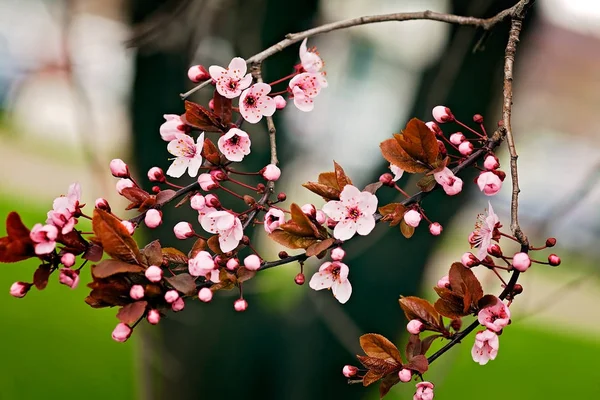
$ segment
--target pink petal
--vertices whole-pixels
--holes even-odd
[[[374,229],[375,225],[375,218],[371,215],[365,215],[360,217],[359,217],[356,222],[356,230],[358,234],[363,235],[367,235]]]
[[[336,239],[344,241],[350,239],[356,232],[356,224],[353,220],[345,219],[337,224],[334,229],[334,236]]]
[[[359,196],[361,193],[359,189],[352,185],[346,185],[343,189],[340,195],[340,200],[344,203],[354,198]]]
[[[209,73],[212,79],[216,81],[217,80],[227,73],[226,69],[220,66],[219,66],[214,65],[209,67]],[[167,115],[164,115],[165,119],[167,119]]]
[[[246,62],[243,58],[239,57],[234,57],[231,61],[228,66],[228,73],[238,79],[242,79],[247,71],[247,66]],[[210,73],[210,68],[209,71]]]
[[[331,288],[334,282],[332,275],[328,272],[316,272],[312,277],[309,283],[309,287],[315,290],[319,290]]]

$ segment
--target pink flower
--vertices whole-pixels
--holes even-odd
[[[61,263],[66,267],[70,267],[74,265],[75,263],[75,255],[71,253],[64,253],[61,257]]]
[[[259,269],[261,265],[261,261],[259,257],[257,255],[253,254],[248,256],[244,259],[244,265],[246,269],[253,271],[255,271]]]
[[[348,240],[356,233],[363,235],[367,235],[375,228],[375,221],[374,214],[377,208],[378,200],[376,196],[366,191],[362,192],[354,186],[350,185],[346,185],[343,189],[340,195],[340,201],[330,201],[323,206],[322,210],[333,220],[338,222],[334,229],[333,233],[335,238],[341,240]]]
[[[144,288],[142,285],[133,285],[130,290],[130,297],[135,300],[138,300],[143,298],[145,293]]]
[[[302,67],[306,72],[313,73],[317,73],[323,68],[324,64],[321,58],[316,51],[307,48],[307,37],[302,42],[300,46],[299,54]]]
[[[196,194],[190,198],[190,205],[192,209],[197,210],[201,210],[205,208],[206,204],[206,200],[204,196],[200,194]]]
[[[479,323],[485,326],[490,330],[494,332],[500,332],[503,328],[507,326],[510,321],[510,310],[500,299],[496,298],[496,302],[480,310],[478,314],[478,319]]]
[[[450,195],[450,196],[458,194],[462,189],[463,185],[463,181],[459,178],[454,175],[452,171],[448,168],[445,168],[441,171],[433,174],[435,179],[437,183],[441,185],[446,194]]]
[[[145,272],[145,275],[148,280],[152,282],[158,282],[162,281],[163,273],[160,267],[152,265],[147,268]]]
[[[130,337],[132,333],[132,329],[126,324],[122,323],[119,323],[115,328],[112,333],[112,337],[114,341],[120,342],[124,342]]]
[[[237,299],[234,303],[234,307],[235,311],[240,312],[242,312],[246,310],[248,306],[247,300],[239,298],[241,299]]]
[[[247,66],[245,60],[239,57],[235,57],[230,62],[227,69],[219,66],[209,66],[209,72],[211,77],[216,83],[216,89],[219,94],[230,99],[234,98],[240,95],[243,90],[249,87],[252,81],[252,78],[250,74],[246,74],[247,70]]]
[[[450,135],[449,139],[451,143],[457,146],[458,146],[466,140],[466,139],[463,133],[458,132]]]
[[[165,182],[166,178],[165,179],[164,173],[162,169],[158,167],[153,167],[149,169],[147,174],[149,181],[154,182],[161,182],[159,183]]]
[[[185,305],[183,298],[179,297],[173,302],[171,307],[172,311],[177,312],[181,311],[184,309]]]
[[[434,398],[434,394],[433,390],[434,386],[433,384],[427,381],[423,381],[416,384],[416,392],[413,397],[413,400],[431,400]]]
[[[327,82],[321,74],[311,73],[301,73],[290,80],[289,87],[291,89],[295,106],[301,111],[308,112],[314,108],[313,98],[317,96],[320,92],[321,88],[327,87]]]
[[[73,270],[69,268],[60,268],[59,282],[71,288],[71,289],[75,289],[78,285],[80,279],[78,271]]]
[[[150,209],[146,212],[144,220],[147,227],[153,229],[157,227],[162,224],[162,215],[160,211],[155,209]]]
[[[161,125],[159,129],[161,137],[165,141],[171,141],[176,139],[176,135],[188,132],[189,129],[184,123],[179,115],[171,114],[162,115],[166,121]]]
[[[267,95],[271,90],[271,86],[265,83],[256,83],[241,93],[239,104],[240,113],[245,120],[252,124],[259,122],[263,116],[272,116],[276,109],[276,101]]]
[[[409,369],[403,368],[403,369],[399,371],[398,376],[400,380],[400,381],[405,383],[410,381],[412,378],[412,371]]]
[[[347,265],[340,262],[335,261],[333,262],[326,262],[321,265],[318,272],[313,275],[309,283],[310,288],[316,290],[331,289],[335,298],[342,304],[346,303],[350,298],[352,291],[352,287],[348,279],[349,269]]]
[[[343,374],[346,378],[350,378],[356,375],[358,371],[358,368],[354,366],[350,365],[345,365],[343,368],[342,372]]]
[[[277,181],[281,175],[281,170],[274,164],[269,164],[263,169],[262,176],[268,181]]]
[[[232,258],[227,261],[226,266],[227,269],[232,271],[239,267],[239,263],[238,259],[234,258]]]
[[[54,251],[56,244],[55,240],[58,235],[58,229],[53,225],[43,225],[38,223],[34,226],[30,232],[30,236],[31,240],[35,243],[35,253],[38,255],[45,255],[50,253]]]
[[[209,302],[211,301],[213,297],[213,293],[209,288],[205,287],[201,289],[200,289],[198,293],[198,298],[203,302]]]
[[[159,311],[155,309],[150,309],[152,310],[149,310],[147,315],[147,319],[150,324],[155,325],[159,323],[160,319],[160,313]]]
[[[458,147],[458,149],[461,155],[465,156],[469,156],[473,151],[473,146],[471,142],[467,141],[463,141]]]
[[[284,212],[278,209],[274,208],[270,208],[268,212],[265,214],[264,221],[264,228],[267,233],[271,233],[281,225],[281,224],[285,222],[285,216]]]
[[[178,223],[174,226],[174,233],[177,239],[181,239],[182,240],[194,236],[194,231],[190,223],[188,222],[183,221]]]
[[[489,360],[494,360],[497,355],[499,347],[499,338],[495,332],[488,330],[477,332],[475,339],[475,342],[472,348],[471,353],[473,360],[481,365],[487,364]]]
[[[123,190],[128,188],[132,188],[136,186],[135,185],[132,180],[127,178],[122,178],[124,179],[119,179],[116,184],[116,189],[119,194],[122,194]]]
[[[422,332],[424,325],[422,321],[415,319],[412,320],[407,323],[407,331],[411,334],[417,335],[421,332]]]
[[[449,108],[444,106],[437,106],[432,109],[432,114],[435,120],[439,123],[444,123],[454,121],[454,116]]]
[[[206,80],[210,78],[210,75],[203,65],[193,65],[195,66],[191,66],[188,70],[188,77],[192,82],[197,83]]]
[[[219,138],[218,143],[218,148],[225,156],[230,161],[239,162],[243,160],[244,156],[249,154],[251,143],[248,134],[244,131],[237,128],[231,128],[227,133]]]
[[[129,172],[127,164],[120,159],[112,159],[109,165],[111,172],[114,177],[122,178],[126,178],[129,177]]]
[[[397,181],[403,176],[404,170],[397,166],[393,164],[390,164],[389,168],[393,174],[394,176],[393,181],[395,182]]]
[[[217,185],[211,174],[205,173],[202,174],[200,174],[198,178],[198,182],[200,186],[204,191],[208,191],[218,186]]]
[[[500,190],[502,186],[502,181],[497,175],[490,171],[488,171],[480,174],[477,180],[477,184],[480,189],[485,195],[490,196],[497,194]]]
[[[219,244],[222,252],[227,252],[231,251],[236,248],[243,237],[243,229],[239,218],[226,211],[215,211],[203,217],[200,222],[205,231],[219,235]]]
[[[170,290],[166,292],[164,296],[165,301],[170,304],[174,303],[180,297],[178,292],[176,291],[178,290]]]
[[[46,224],[50,224],[60,229],[62,234],[64,235],[72,231],[73,227],[77,222],[74,215],[78,212],[81,193],[81,189],[79,183],[74,183],[70,185],[67,196],[61,196],[55,199],[53,203],[53,209],[47,213],[47,217]]]
[[[216,265],[210,253],[206,251],[200,251],[193,257],[188,260],[188,268],[190,275],[198,277],[199,276],[205,276],[215,269]]]
[[[186,134],[179,134],[175,135],[175,139],[169,142],[167,149],[170,153],[176,156],[176,158],[167,171],[167,175],[177,178],[181,177],[187,169],[190,177],[195,177],[198,173],[199,169],[202,164],[202,158],[201,153],[204,141],[204,133],[201,133],[195,144],[193,138]]]
[[[334,261],[340,261],[344,258],[346,253],[345,252],[341,247],[337,247],[333,249],[332,249],[330,253],[331,259]]]
[[[16,282],[11,285],[10,290],[10,295],[17,298],[22,298],[26,295],[30,288],[31,288],[32,284],[27,283],[23,282]]]
[[[276,109],[279,110],[285,108],[285,107],[287,104],[286,100],[280,95],[278,95],[274,97]]]
[[[514,255],[512,261],[513,267],[517,270],[521,272],[525,272],[531,265],[531,260],[528,255],[528,254],[523,252],[519,252]]]
[[[475,229],[472,233],[472,240],[473,246],[479,248],[477,256],[478,260],[482,260],[486,257],[488,248],[491,244],[491,240],[499,238],[499,234],[496,229],[500,227],[499,220],[490,203],[488,201],[488,215],[479,214],[475,225]]]
[[[441,225],[437,222],[436,222],[429,224],[429,230],[432,235],[436,236],[440,235],[443,229]]]
[[[497,169],[500,165],[498,160],[496,156],[493,155],[489,155],[485,158],[484,163],[484,168],[488,170],[493,170]]]
[[[436,285],[439,288],[445,288],[449,287],[450,284],[449,277],[450,276],[446,275],[439,279]]]
[[[404,214],[403,218],[406,224],[412,227],[417,228],[422,218],[421,213],[415,210],[409,210]]]
[[[327,218],[326,214],[322,211],[321,210],[317,210],[316,212],[315,219],[320,225],[324,224]]]

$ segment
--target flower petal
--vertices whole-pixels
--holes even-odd
[[[357,227],[355,221],[347,219],[342,221],[341,221],[335,226],[333,235],[336,239],[344,241],[350,239],[356,232]]]
[[[346,303],[349,299],[352,293],[352,287],[349,281],[347,280],[342,283],[335,282],[332,286],[332,291],[335,298],[342,304]]]
[[[319,290],[331,288],[334,282],[332,274],[327,271],[321,271],[323,272],[318,272],[313,275],[309,283],[309,287],[315,290]]]

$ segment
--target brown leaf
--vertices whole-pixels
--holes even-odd
[[[301,185],[306,188],[312,192],[322,197],[327,201],[332,200],[338,200],[341,192],[340,190],[326,185],[321,183],[312,182],[308,182]]]
[[[158,194],[157,193],[155,198],[156,202],[156,205],[161,205],[169,201],[173,198],[176,193],[177,192],[171,189],[164,189],[166,190],[161,190]]]
[[[357,355],[357,359],[360,361],[363,366],[380,374],[387,374],[394,370],[398,370],[402,366],[395,361],[391,362],[374,357]]]
[[[426,372],[428,369],[429,364],[426,357],[424,355],[418,354],[420,355],[415,355],[405,367],[413,370],[417,371],[422,374]]]
[[[147,305],[147,301],[136,301],[136,302],[128,304],[122,307],[118,312],[116,316],[119,320],[121,322],[128,325],[131,325],[138,321],[144,314],[146,310]]]
[[[166,248],[162,248],[163,262],[167,261],[166,262],[170,264],[178,264],[180,265],[188,263],[188,257],[184,253],[179,250],[175,248],[168,247]]]
[[[435,309],[442,315],[451,319],[458,318],[469,314],[464,312],[463,297],[457,295],[449,289],[445,288],[434,287],[435,291],[437,292],[440,297],[434,304]]]
[[[433,175],[427,175],[422,178],[417,182],[417,186],[423,191],[425,192],[429,192],[434,189],[436,183],[435,179]]]
[[[366,187],[362,190],[373,194],[375,194],[379,188],[380,188],[384,185],[380,182],[375,182],[364,186]]]
[[[306,256],[311,257],[316,255],[326,250],[330,247],[332,246],[336,239],[330,238],[324,240],[314,244],[310,246],[306,249]]]
[[[14,212],[10,212],[7,217],[6,222],[6,226],[7,236],[0,238],[0,262],[7,263],[17,262],[23,260],[36,256],[34,249],[34,245],[29,235],[30,231],[22,222],[18,213]]]
[[[498,298],[494,295],[489,294],[484,296],[478,301],[478,307],[480,310],[486,307],[494,305],[498,300]]]
[[[218,255],[222,254],[223,253],[220,248],[219,240],[218,239],[218,235],[213,235],[208,239],[207,244],[210,250],[214,253]]]
[[[147,264],[148,266],[152,265],[157,266],[161,266],[163,259],[162,249],[159,240],[154,240],[145,246],[142,252],[146,258]]]
[[[382,379],[380,385],[379,389],[380,395],[380,399],[384,397],[390,390],[393,386],[400,382],[399,377],[397,373],[393,373],[386,376]]]
[[[186,295],[194,295],[196,292],[196,287],[195,278],[190,275],[186,273],[182,273],[175,276],[169,277],[164,278],[173,288],[182,293]]]
[[[82,258],[93,262],[97,262],[101,260],[103,255],[103,249],[100,244],[92,243],[90,245],[82,256]]]
[[[237,281],[240,283],[244,282],[251,279],[255,276],[257,271],[248,270],[248,269],[243,266],[242,266],[236,271]]]
[[[388,205],[382,206],[378,208],[379,213],[383,216],[382,221],[389,221],[391,226],[395,226],[399,224],[403,219],[404,214],[406,211],[406,207],[400,203],[389,203]]]
[[[424,338],[421,342],[421,354],[425,355],[434,341],[439,338],[443,337],[442,335],[436,334],[435,335],[431,335]]]
[[[88,248],[89,244],[81,235],[77,230],[73,230],[66,234],[64,234],[59,230],[57,239],[56,240],[57,242],[62,244],[65,246],[63,251],[72,253],[78,255],[84,252]]]
[[[419,173],[426,172],[430,170],[427,166],[415,160],[406,153],[395,138],[388,139],[380,143],[380,149],[383,157],[389,162],[409,173]]]
[[[469,303],[476,307],[478,302],[483,296],[483,290],[479,281],[472,271],[459,262],[457,262],[452,264],[449,273],[450,286],[452,291],[456,294],[462,297],[468,296],[470,299]]]
[[[105,252],[115,259],[130,263],[140,264],[141,255],[137,245],[127,230],[116,217],[106,211],[96,208],[94,208],[92,224],[94,233],[101,243]]]
[[[338,185],[337,177],[335,172],[323,172],[325,173],[320,173],[318,177],[318,183],[319,183],[332,188],[341,191],[342,188]]]
[[[219,117],[214,113],[210,111],[198,104],[189,101],[185,101],[185,106],[186,112],[181,118],[183,122],[190,126],[204,131],[213,132],[226,132],[227,127],[222,124]]]
[[[376,382],[382,378],[384,374],[377,373],[373,370],[369,370],[365,375],[363,378],[363,386],[368,386]]]
[[[430,166],[435,163],[438,158],[439,152],[439,148],[437,140],[434,133],[430,130],[424,122],[416,118],[412,118],[407,124],[401,134],[394,135],[395,138],[406,153],[413,159]]]
[[[145,270],[142,266],[135,264],[128,263],[118,260],[111,259],[107,259],[102,261],[96,265],[92,266],[92,276],[95,278],[106,278],[113,275],[121,273],[140,273]]]
[[[294,221],[290,220],[280,225],[279,228],[293,235],[303,237],[314,237],[314,233],[311,228],[307,226],[303,226],[299,224]]]
[[[138,187],[129,187],[122,189],[121,194],[131,202],[129,209],[138,207],[145,201],[152,197],[149,193]]]
[[[207,242],[206,240],[202,238],[198,238],[192,247],[192,248],[188,254],[189,259],[190,258],[194,258],[200,251],[204,251],[207,247]]]
[[[318,240],[313,237],[304,237],[298,236],[282,230],[275,230],[268,236],[273,240],[278,243],[288,248],[293,249],[306,249],[318,241]]]
[[[417,319],[424,323],[426,329],[440,332],[444,332],[445,328],[443,325],[439,314],[431,303],[424,299],[413,296],[409,296],[407,297],[401,297],[399,301],[400,305],[404,312],[406,317],[409,321],[413,319]]]
[[[33,282],[38,290],[42,290],[46,288],[50,274],[50,266],[46,264],[41,264],[35,272],[33,278]]]
[[[219,117],[223,124],[227,125],[231,123],[232,115],[232,100],[225,97],[221,95],[215,89],[213,96],[213,105],[215,114]]]
[[[336,178],[338,188],[341,190],[347,185],[352,185],[352,181],[350,179],[345,173],[343,169],[338,163],[334,161],[334,170]]]
[[[94,281],[87,285],[92,289],[85,301],[92,307],[97,308],[112,306],[122,306],[130,303],[133,301],[129,295],[131,284],[127,279],[126,275],[114,275],[107,278],[101,279],[94,277]]]
[[[211,140],[206,137],[203,144],[203,149],[202,153],[206,160],[215,165],[220,165],[221,160],[220,155],[217,148]]]
[[[406,223],[403,218],[400,222],[400,230],[404,237],[407,238],[411,238],[413,235],[415,231],[415,228],[406,224]]]
[[[317,227],[302,210],[296,203],[291,203],[290,209],[292,221],[296,223],[300,227],[303,232],[307,232],[307,235],[299,235],[302,236],[313,236],[317,238],[322,239],[323,238],[321,233]],[[283,226],[284,224],[281,225],[282,229],[287,230]]]
[[[402,365],[402,359],[397,348],[393,343],[383,336],[379,334],[365,334],[360,337],[360,345],[364,352],[369,356],[392,362],[396,362]]]

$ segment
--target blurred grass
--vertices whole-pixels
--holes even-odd
[[[134,360],[135,338],[125,343],[116,343],[111,338],[111,332],[117,322],[115,309],[92,310],[84,301],[88,291],[86,285],[90,280],[89,269],[83,268],[79,288],[72,290],[59,284],[57,275],[53,274],[47,288],[41,292],[34,288],[22,299],[14,299],[8,294],[11,283],[19,280],[31,282],[38,263],[35,259],[14,264],[0,264],[0,309],[2,313],[0,335],[1,350],[0,363],[0,400],[27,399],[129,399],[136,398],[137,379]],[[4,220],[9,211],[18,211],[28,228],[36,223],[45,221],[47,209],[52,205],[52,199],[47,199],[47,208],[4,193],[0,195],[0,236],[6,235]],[[84,230],[91,226],[82,220]]]

